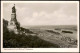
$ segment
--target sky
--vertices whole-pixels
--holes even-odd
[[[75,3],[15,3],[16,10],[16,13],[17,17],[16,17],[18,21],[19,23],[20,21],[21,26],[34,25],[77,25],[77,4]],[[4,3],[3,6],[3,18],[9,21],[10,21],[11,18],[12,8],[14,4],[14,3]]]

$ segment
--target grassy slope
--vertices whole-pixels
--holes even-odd
[[[3,47],[6,48],[44,48],[51,47],[55,48],[60,47],[58,45],[54,44],[51,43],[43,40],[36,36],[27,35],[23,34],[22,35],[18,34],[16,34],[13,32],[9,32],[7,28],[7,26],[8,22],[5,20],[3,20]]]

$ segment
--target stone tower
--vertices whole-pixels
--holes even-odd
[[[19,33],[20,25],[16,18],[16,14],[15,3],[14,6],[12,8],[11,20],[10,21],[8,24],[8,27],[9,31],[14,31],[17,35]]]

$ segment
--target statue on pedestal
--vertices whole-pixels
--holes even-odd
[[[12,13],[15,13],[16,12],[15,5],[14,3],[14,6],[12,8]]]

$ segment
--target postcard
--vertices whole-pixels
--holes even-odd
[[[65,1],[67,2],[63,1],[1,1],[1,51],[4,52],[78,52],[79,50],[79,2],[77,1]]]

